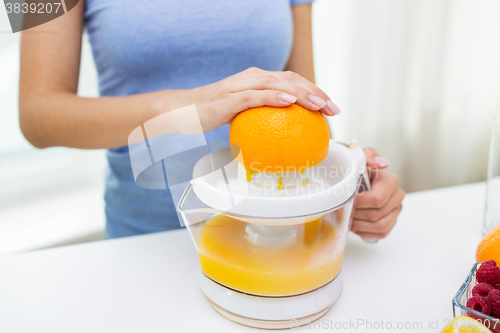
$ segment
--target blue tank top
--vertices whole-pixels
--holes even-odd
[[[146,2],[134,0],[86,0],[85,21],[97,69],[101,96],[122,96],[171,89],[188,89],[216,82],[251,67],[256,67],[268,70],[282,70],[286,64],[291,50],[293,36],[292,5],[311,2],[312,0],[156,0]],[[107,237],[114,238],[174,229],[180,226],[169,190],[153,190],[140,188],[135,183],[127,146],[107,151],[109,165],[106,176],[105,207]],[[229,141],[229,125],[223,125],[205,134],[206,142]],[[167,138],[167,143],[178,148],[190,140],[189,136],[173,134]]]

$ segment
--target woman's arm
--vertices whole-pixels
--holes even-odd
[[[291,54],[285,69],[298,73],[303,77],[313,83],[315,83],[313,55],[312,30],[312,21],[311,17],[312,11],[312,3],[307,4],[293,6],[292,10],[294,29],[294,36]]]
[[[312,34],[312,3],[304,4],[292,6],[292,11],[294,30],[294,36],[292,48],[288,62],[284,70],[296,72],[297,73],[312,83],[315,83]],[[332,112],[326,115],[338,115],[340,111],[336,104],[329,100],[327,100],[327,108]]]
[[[200,123],[205,132],[229,121],[238,113],[249,108],[267,105],[281,107],[296,103],[314,111],[320,111],[328,115],[333,115],[327,106],[328,96],[308,80],[292,72],[268,72],[254,67],[212,84],[189,90],[166,90],[150,93],[116,97],[84,98],[77,96],[77,92],[84,10],[83,0],[67,14],[45,24],[31,29],[23,33],[21,44],[20,100],[19,101],[21,129],[26,138],[38,148],[61,146],[90,149],[97,148],[110,148],[126,145],[130,133],[144,122],[161,114],[195,103],[198,113],[198,118],[188,117],[181,113],[175,113],[175,120],[162,125],[162,134],[179,133],[192,134],[192,128],[199,128]]]
[[[26,138],[35,146],[41,148],[53,146],[63,146],[79,148],[108,148],[126,145],[128,137],[132,130],[143,123],[147,119],[155,101],[162,101],[164,109],[168,111],[188,104],[186,91],[166,91],[122,97],[83,98],[76,95],[79,75],[84,9],[84,1],[80,1],[76,7],[65,15],[43,25],[30,29],[22,34],[21,51],[20,96],[19,101],[21,129]]]

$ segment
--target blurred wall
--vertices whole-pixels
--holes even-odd
[[[39,150],[31,146],[24,138],[19,128],[18,111],[19,52],[20,34],[13,34],[9,32],[10,27],[4,7],[0,5],[0,254],[20,252],[99,239],[103,238],[105,220],[103,196],[105,161],[104,150],[88,151],[63,148],[59,147]],[[97,77],[86,35],[82,51],[82,62],[79,86],[79,94],[83,96],[97,96]]]
[[[317,82],[338,104],[343,113],[330,121],[336,137],[342,139],[357,138],[362,145],[374,147],[391,162],[390,171],[398,174],[402,185],[408,192],[485,180],[491,121],[500,111],[500,1],[493,0],[316,0],[313,9],[314,46]]]

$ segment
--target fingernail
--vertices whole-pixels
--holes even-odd
[[[381,167],[385,167],[389,166],[389,162],[384,158],[380,156],[375,156],[373,161]]]
[[[326,104],[328,109],[329,109],[332,114],[337,115],[341,112],[337,105],[330,100],[327,100]]]
[[[314,104],[320,108],[320,109],[325,107],[327,104],[324,100],[316,96],[310,94],[309,96],[309,100]]]
[[[282,102],[290,104],[295,103],[297,99],[297,97],[290,95],[286,93],[280,93],[278,97]]]

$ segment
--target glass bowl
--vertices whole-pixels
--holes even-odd
[[[479,262],[474,264],[464,283],[462,285],[455,296],[452,300],[454,317],[463,316],[468,316],[474,318],[490,329],[493,333],[500,333],[500,319],[487,315],[470,308],[466,306],[468,299],[472,297],[472,290],[477,283],[475,278],[477,269],[480,267],[481,263]]]

